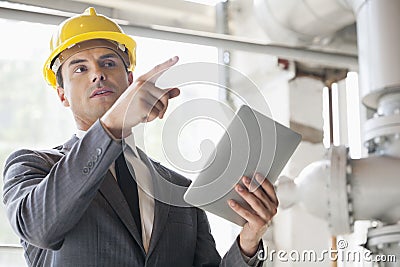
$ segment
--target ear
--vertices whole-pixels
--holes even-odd
[[[133,76],[132,71],[129,71],[128,74],[128,80],[130,86],[133,82]]]
[[[70,105],[68,100],[65,95],[65,89],[59,86],[57,87],[57,91],[59,98],[64,106],[67,107],[71,106]]]

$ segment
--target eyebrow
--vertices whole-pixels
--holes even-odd
[[[72,60],[69,64],[68,66],[73,66],[71,65],[78,64],[83,62],[87,62],[87,60],[85,59],[74,59],[76,60]]]
[[[100,56],[100,59],[116,58],[119,57],[114,53],[110,53]]]
[[[103,55],[99,57],[99,59],[103,60],[105,59],[111,58],[115,58],[119,57],[115,54],[113,53],[109,53],[104,55]],[[70,66],[84,62],[85,62],[89,61],[85,59],[74,59],[76,60],[71,60],[71,62],[69,63],[69,67]]]

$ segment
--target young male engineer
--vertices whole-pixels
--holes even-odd
[[[179,60],[175,57],[159,65],[134,81],[132,71],[135,65],[135,43],[129,36],[124,34],[119,26],[105,16],[98,15],[92,7],[60,24],[51,41],[51,53],[44,67],[45,78],[56,90],[63,105],[70,108],[76,122],[78,133],[63,145],[53,149],[40,151],[20,150],[10,155],[5,165],[3,198],[11,225],[20,238],[28,266],[107,266],[111,267],[134,266],[164,266],[168,267],[201,266],[262,266],[256,254],[262,247],[261,237],[265,232],[271,219],[276,213],[278,202],[272,185],[266,179],[256,191],[249,192],[248,178],[242,177],[246,187],[236,186],[236,190],[251,206],[253,210],[247,210],[232,200],[227,204],[247,221],[237,238],[222,260],[217,252],[205,213],[198,208],[169,205],[144,193],[133,178],[150,182],[157,191],[157,176],[181,186],[189,186],[188,180],[148,158],[143,152],[135,147],[126,147],[127,153],[123,152],[122,139],[131,136],[130,129],[140,123],[163,118],[170,99],[179,95],[179,88],[160,89],[155,86],[155,81],[160,74]],[[129,172],[126,161],[132,166],[134,173]]]

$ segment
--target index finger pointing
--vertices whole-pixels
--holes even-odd
[[[178,62],[179,58],[178,56],[174,56],[168,60],[156,66],[148,72],[142,75],[138,78],[138,80],[143,81],[148,81],[154,83],[155,83],[160,76],[167,70]]]
[[[168,94],[170,99],[175,97],[179,96],[180,92],[179,88],[172,88],[168,90]]]

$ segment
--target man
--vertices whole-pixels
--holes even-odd
[[[266,179],[255,192],[249,192],[250,183],[247,177],[242,178],[247,188],[237,185],[236,189],[253,209],[248,211],[232,200],[228,204],[247,221],[239,235],[222,260],[216,250],[205,213],[198,208],[173,206],[146,195],[134,180],[147,181],[154,192],[160,190],[157,178],[161,178],[182,186],[188,186],[190,182],[186,179],[150,159],[140,150],[133,146],[122,151],[122,139],[131,137],[131,128],[141,123],[163,118],[170,99],[179,95],[179,88],[160,89],[155,86],[155,82],[162,73],[178,61],[177,57],[168,60],[134,81],[132,71],[135,65],[135,43],[129,36],[125,35],[117,24],[90,8],[81,15],[73,17],[62,23],[51,41],[51,54],[44,67],[45,78],[56,90],[63,105],[70,108],[76,122],[78,133],[63,145],[53,149],[43,151],[21,150],[14,153],[9,157],[5,165],[3,194],[9,220],[16,233],[20,236],[28,266],[199,266],[259,266],[263,263],[256,257],[262,246],[261,237],[265,232],[271,219],[276,213],[278,202],[272,185]],[[128,171],[127,164],[133,168],[133,174]]]

